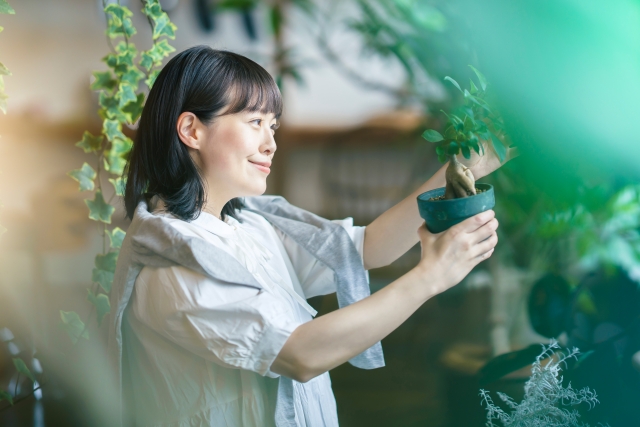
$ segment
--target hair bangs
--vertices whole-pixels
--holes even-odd
[[[256,63],[243,57],[241,61],[243,66],[236,68],[236,74],[232,80],[233,84],[229,89],[227,96],[228,106],[224,114],[233,114],[245,111],[255,112],[259,111],[264,114],[273,113],[277,119],[281,116],[283,108],[283,103],[280,91],[276,83],[269,73]]]

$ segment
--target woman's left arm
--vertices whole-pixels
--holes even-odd
[[[445,173],[448,163],[438,170],[432,177],[416,190],[396,205],[385,212],[366,227],[365,232],[363,257],[365,270],[387,266],[405,253],[420,240],[415,230],[425,221],[419,215],[416,198],[421,193],[445,186]],[[517,148],[513,147],[509,148],[505,160],[501,163],[491,144],[484,143],[484,156],[479,156],[473,151],[470,159],[459,158],[460,162],[470,168],[476,180],[481,178],[498,169],[501,165],[518,156]]]

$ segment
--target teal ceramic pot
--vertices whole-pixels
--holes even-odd
[[[427,228],[433,233],[439,233],[462,221],[479,213],[493,208],[495,204],[494,190],[492,185],[476,183],[476,188],[487,191],[469,197],[456,199],[431,201],[429,199],[443,195],[445,191],[444,187],[429,191],[421,194],[417,197],[417,201],[420,215],[425,220]]]

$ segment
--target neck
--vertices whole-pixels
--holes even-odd
[[[206,212],[215,216],[216,218],[221,219],[221,213],[223,208],[230,199],[231,198],[225,197],[221,197],[219,193],[214,191],[208,191],[207,198],[202,210]]]

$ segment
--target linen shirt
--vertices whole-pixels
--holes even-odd
[[[144,267],[137,278],[130,303],[125,312],[123,327],[123,335],[127,372],[133,398],[132,405],[138,426],[273,426],[278,375],[268,369],[294,329],[313,318],[317,312],[305,302],[309,297],[336,292],[333,272],[260,215],[249,211],[239,213],[240,222],[230,217],[224,222],[205,212],[192,222],[183,221],[163,212],[161,205],[153,214],[164,216],[175,229],[186,236],[201,238],[227,252],[240,262],[265,289],[261,289],[215,280],[181,266],[158,268]],[[304,425],[338,425],[335,402],[328,372],[308,381],[299,391],[314,397],[312,402],[305,402],[306,412],[294,401],[295,417]],[[352,218],[336,222],[345,228],[362,258],[365,227],[354,227]]]

